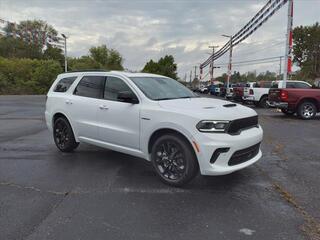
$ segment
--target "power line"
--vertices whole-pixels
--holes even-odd
[[[277,56],[273,57],[270,57],[258,59],[247,60],[243,61],[233,62],[233,64],[249,63],[263,61],[265,60],[278,59],[281,57],[284,57],[282,56]],[[218,63],[215,65],[219,66],[228,65],[229,63]]]
[[[265,6],[247,23],[244,27],[233,36],[234,37],[233,42],[233,46],[235,46],[244,40],[248,37],[264,24],[267,20],[285,4],[288,0],[269,0]],[[225,45],[214,54],[210,56],[207,60],[200,65],[201,69],[209,65],[212,60],[216,60],[224,54],[229,50],[231,45],[231,41],[228,41]]]

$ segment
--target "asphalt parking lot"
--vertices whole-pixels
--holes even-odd
[[[226,176],[214,177],[199,176],[190,184],[183,189],[168,187],[160,182],[147,162],[134,157],[83,144],[74,153],[66,154],[59,152],[56,148],[44,122],[44,96],[0,96],[0,239],[8,240],[13,239],[152,239],[304,239],[320,239],[320,130],[320,117],[314,120],[305,121],[292,117],[287,117],[270,109],[257,109],[264,132],[263,157],[258,163],[246,169]]]

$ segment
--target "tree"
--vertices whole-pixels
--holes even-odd
[[[316,77],[320,77],[320,26],[318,22],[311,26],[300,26],[296,27],[293,31],[293,41],[294,43],[293,47],[294,57],[293,61],[301,68],[301,72],[302,73],[298,74],[305,78],[310,79],[315,79]]]
[[[174,57],[171,55],[166,55],[165,57],[161,57],[158,61],[158,62],[153,61],[152,59],[146,63],[142,71],[142,72],[158,74],[162,75],[175,79],[177,79],[177,65],[174,61]]]
[[[95,47],[91,47],[89,51],[90,53],[90,57],[98,63],[102,65],[105,69],[110,70],[123,70],[123,66],[122,65],[123,59],[122,57],[118,51],[114,49],[109,49],[104,45],[103,45]]]
[[[83,56],[79,58],[68,58],[68,65],[69,69],[75,71],[93,69],[104,69],[102,65],[93,59],[89,56]]]
[[[58,33],[53,27],[46,22],[41,20],[25,20],[27,21],[22,21],[18,24],[14,25],[15,24],[8,24],[5,29],[6,35],[6,36],[15,38],[16,37],[17,37],[32,45],[36,48],[43,49],[47,44],[46,39],[50,39],[51,42],[57,42],[59,41],[58,36],[57,38]]]
[[[42,57],[42,52],[40,48],[36,47],[36,48],[29,44],[28,44],[20,39],[16,39],[11,37],[2,37],[4,38],[0,38],[0,55],[1,57],[10,58],[24,58],[37,59],[41,59]]]
[[[56,47],[52,47],[50,44],[45,51],[43,53],[43,58],[47,60],[53,60],[60,61],[58,62],[62,65],[60,66],[64,65],[64,57],[62,49]]]

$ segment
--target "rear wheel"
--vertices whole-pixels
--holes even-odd
[[[259,102],[259,106],[262,108],[268,108],[268,104],[267,103],[268,97],[267,96],[263,96],[260,100]]]
[[[306,102],[301,103],[298,108],[298,114],[300,118],[307,120],[314,118],[316,114],[317,110],[317,109],[314,103],[306,101]]]
[[[198,172],[198,165],[197,160],[192,148],[188,142],[180,136],[172,134],[168,134],[162,136],[157,139],[152,147],[151,156],[152,164],[156,172],[160,178],[163,182],[169,185],[178,187],[183,185],[187,183],[195,177]]]
[[[71,127],[67,119],[63,117],[59,117],[59,118],[55,120],[53,130],[53,135],[55,143],[58,149],[63,152],[70,152],[77,148],[79,144],[75,140],[75,138]]]

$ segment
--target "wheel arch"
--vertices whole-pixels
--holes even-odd
[[[172,128],[162,128],[155,130],[150,136],[148,142],[148,152],[150,155],[152,148],[153,144],[155,143],[156,139],[163,135],[168,134],[174,134],[179,136],[185,140],[190,146],[192,148],[193,152],[197,158],[197,155],[193,145],[190,139],[183,133],[182,132]]]
[[[302,103],[307,102],[313,102],[311,103],[315,104],[316,107],[318,112],[320,111],[320,105],[316,99],[309,97],[304,97],[306,98],[301,98],[298,103],[297,105],[297,109]]]
[[[56,120],[57,119],[60,117],[62,117],[66,119],[69,123],[73,132],[75,138],[78,143],[79,141],[77,135],[73,126],[68,116],[62,112],[57,112],[53,114],[52,121],[52,129],[54,125],[54,123]]]
[[[268,97],[268,94],[263,94],[260,98],[259,102],[265,97],[269,98]]]

